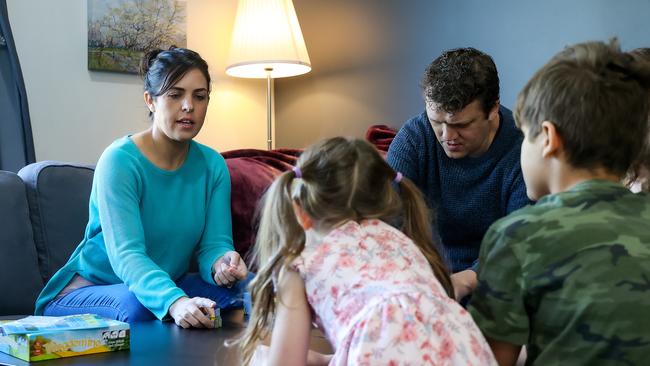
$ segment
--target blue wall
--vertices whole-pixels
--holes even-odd
[[[426,65],[444,50],[457,47],[473,46],[493,56],[500,74],[502,103],[509,108],[513,105],[518,92],[537,69],[566,45],[589,40],[606,40],[617,35],[624,50],[650,45],[650,0],[547,0],[543,1],[517,0],[488,1],[482,0],[329,0],[325,1],[293,0],[312,62],[313,71],[303,76],[276,80],[276,139],[279,147],[302,147],[322,138],[337,135],[362,136],[369,125],[383,123],[398,127],[409,117],[422,110],[423,105],[418,84]]]
[[[502,86],[502,102],[507,106],[513,106],[519,91],[535,71],[553,55],[567,45],[590,40],[606,40],[614,36],[618,37],[623,49],[628,49],[645,46],[650,48],[650,0],[591,0],[497,1],[489,2],[477,0],[449,1],[435,1],[436,19],[429,44],[439,50],[466,45],[476,47],[492,55],[500,73]]]

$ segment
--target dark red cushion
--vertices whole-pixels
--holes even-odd
[[[233,233],[233,239],[236,250],[245,258],[254,243],[258,220],[259,200],[276,177],[283,172],[292,169],[302,151],[298,149],[277,149],[272,151],[252,149],[240,149],[223,152],[222,154],[226,161],[230,173],[232,189],[231,196],[231,202]],[[365,138],[374,145],[384,155],[396,133],[394,129],[385,125],[375,125],[368,128]]]
[[[376,147],[379,151],[387,152],[389,147],[397,132],[396,130],[389,126],[385,125],[373,125],[367,129],[365,138]]]
[[[231,176],[231,204],[234,247],[244,258],[254,243],[257,221],[258,204],[262,196],[276,177],[283,172],[292,168],[301,150],[290,150],[286,149],[270,151],[250,149],[234,150],[222,153],[226,161]]]

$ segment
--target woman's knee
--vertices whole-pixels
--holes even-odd
[[[152,320],[156,319],[153,313],[143,305],[140,302],[132,292],[128,292],[119,295],[115,300],[114,306],[118,312],[116,320],[127,322],[135,322]]]
[[[64,296],[49,303],[44,310],[44,315],[51,316],[60,316],[89,313],[94,314],[111,319],[127,322],[133,322],[151,320],[156,319],[152,312],[140,303],[140,302],[133,293],[129,291],[127,286],[123,284],[117,284],[113,285],[104,285],[90,286],[78,289]]]

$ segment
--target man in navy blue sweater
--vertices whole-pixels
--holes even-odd
[[[477,285],[476,274],[480,244],[487,229],[496,220],[529,203],[520,167],[520,148],[523,136],[515,126],[511,111],[499,104],[499,79],[495,64],[490,56],[473,48],[463,48],[446,51],[428,66],[422,82],[426,111],[406,121],[389,148],[387,159],[392,167],[413,181],[422,191],[436,219],[434,230],[439,236],[444,254],[451,268],[456,299],[461,300],[471,293]]]

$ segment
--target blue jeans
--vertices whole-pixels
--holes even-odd
[[[90,313],[125,322],[132,322],[152,320],[156,319],[153,313],[143,306],[124,283],[109,285],[95,285],[80,288],[50,302],[45,308],[43,316],[62,316],[76,314]],[[253,274],[249,273],[246,279],[238,282],[231,288],[220,287],[213,284],[205,283],[198,273],[188,273],[177,281],[177,286],[183,290],[189,297],[201,297],[208,298],[216,302],[219,309],[240,309],[244,307],[244,293],[249,282],[253,278]]]

